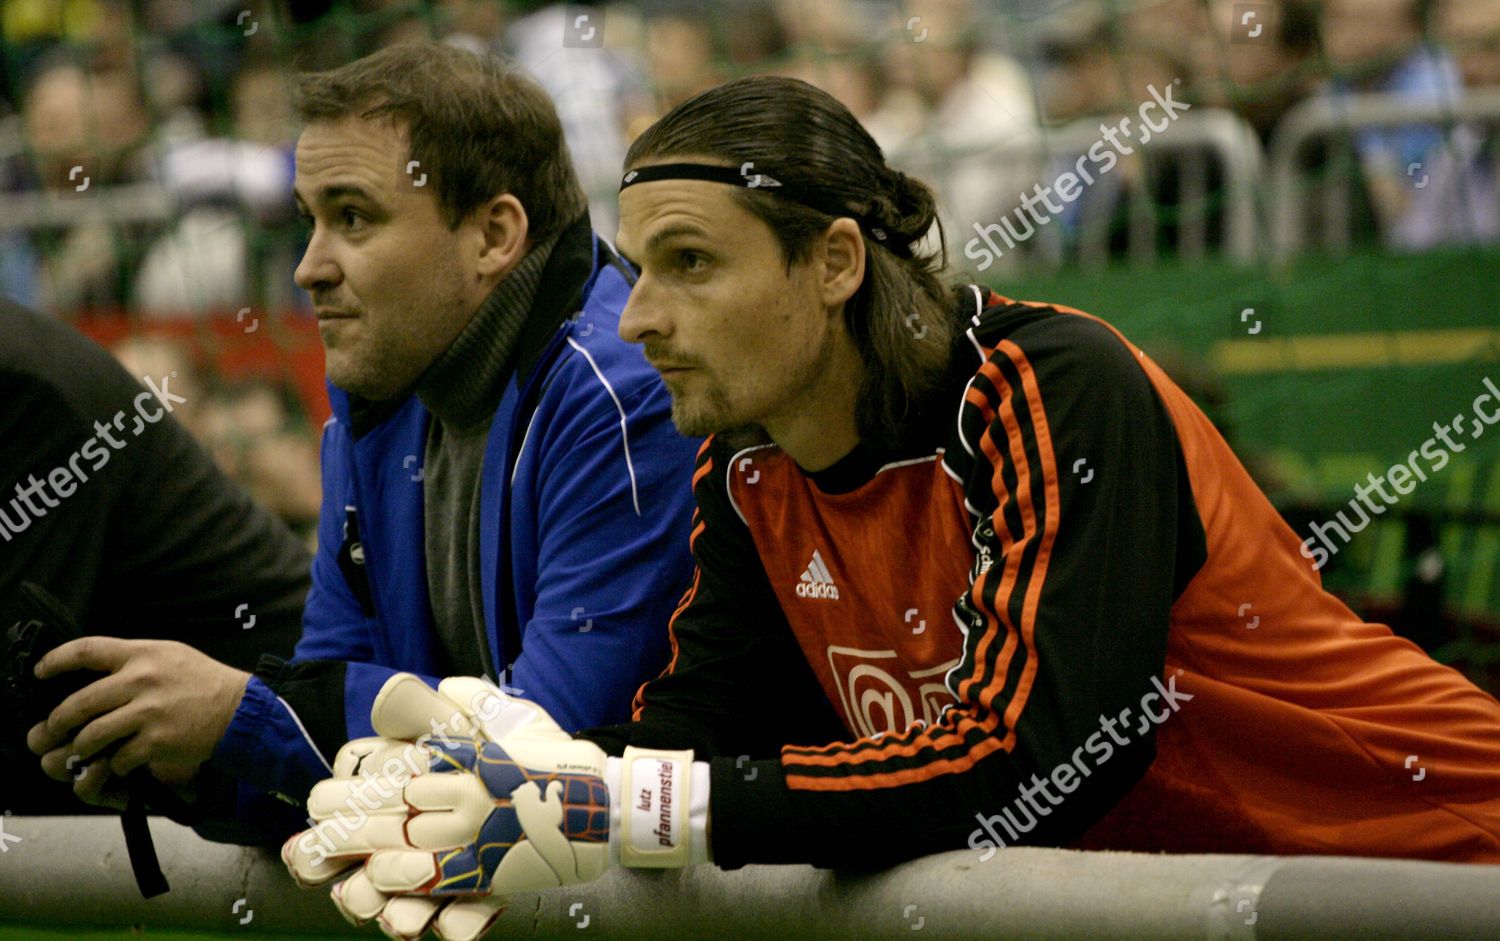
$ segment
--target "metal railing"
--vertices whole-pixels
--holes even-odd
[[[72,198],[51,192],[40,191],[0,194],[0,231],[71,227],[101,218],[110,225],[159,224],[164,227],[175,219],[180,209],[180,200],[171,189],[161,183],[136,183],[102,187],[86,197]]]
[[[1291,259],[1309,243],[1310,208],[1317,207],[1323,228],[1317,243],[1336,250],[1348,245],[1355,175],[1349,147],[1330,148],[1319,188],[1309,182],[1302,162],[1313,145],[1366,129],[1429,125],[1450,132],[1464,124],[1500,128],[1500,89],[1469,92],[1451,104],[1414,104],[1387,93],[1309,99],[1293,107],[1278,125],[1267,157],[1250,125],[1232,111],[1197,106],[1135,151],[1145,159],[1148,179],[1170,166],[1175,190],[1169,195],[1175,208],[1175,240],[1167,251],[1189,263],[1218,249],[1240,263]],[[948,146],[932,135],[918,137],[887,155],[891,163],[926,176],[943,193],[950,191],[954,175],[978,161],[1003,176],[1041,183],[1049,159],[1085,152],[1101,140],[1100,126],[1111,118],[1096,116],[1024,136],[980,145]],[[52,193],[0,193],[0,233],[62,227],[97,218],[114,225],[173,223],[184,207],[171,188],[153,182],[100,188],[86,198],[68,198]],[[1028,263],[1057,266],[1072,261],[1094,266],[1110,258],[1115,218],[1085,226],[1072,248],[1059,247],[1056,227],[1040,226],[1034,245],[1023,246]],[[1121,188],[1125,257],[1137,263],[1157,259],[1162,213],[1148,187],[1135,180]],[[971,227],[994,219],[958,219],[955,212],[1003,212],[1002,207],[960,207],[943,200],[948,220],[964,226],[949,233],[953,260],[963,265],[960,246],[974,233]],[[0,152],[20,145],[13,120],[0,131]],[[1260,218],[1263,198],[1269,227]]]
[[[1229,110],[1198,106],[1134,150],[1147,160],[1148,177],[1175,163],[1177,205],[1184,208],[1178,220],[1174,253],[1188,261],[1203,258],[1213,246],[1208,208],[1210,167],[1217,164],[1222,185],[1222,225],[1219,242],[1224,252],[1237,261],[1250,264],[1261,256],[1256,192],[1262,176],[1263,150],[1250,124]],[[924,170],[941,194],[949,191],[952,177],[963,162],[985,159],[1014,176],[1038,182],[1048,160],[1060,155],[1083,154],[1102,140],[1100,126],[1111,124],[1111,116],[1096,116],[1041,131],[1034,136],[982,146],[944,147],[927,136],[887,154],[893,167]],[[1137,263],[1156,259],[1159,228],[1158,209],[1147,189],[1137,183],[1125,187],[1126,256]],[[1076,259],[1086,265],[1102,263],[1109,256],[1111,231],[1106,218],[1105,224],[1086,226],[1076,248]],[[1027,256],[1056,265],[1074,258],[1069,253],[1044,248]],[[950,243],[962,244],[974,231],[968,224],[995,221],[962,219],[963,229],[950,234]],[[1044,243],[1055,236],[1050,230],[1038,240]]]
[[[180,209],[179,199],[173,191],[160,183],[138,183],[95,187],[88,194],[79,193],[75,199],[63,194],[42,191],[0,192],[0,233],[67,227],[98,219],[113,225],[158,223],[164,226],[175,218]],[[27,155],[23,124],[19,116],[11,115],[0,120],[0,162],[15,160]]]
[[[489,935],[494,938],[611,939],[709,938],[726,939],[844,938],[971,941],[976,938],[1195,941],[1334,939],[1338,941],[1465,941],[1500,937],[1500,866],[1327,857],[1097,853],[1035,848],[1006,848],[985,863],[973,850],[932,855],[878,872],[851,873],[800,866],[750,866],[729,873],[708,865],[682,870],[614,870],[593,884],[516,895]],[[0,922],[58,927],[142,927],[159,929],[376,936],[374,927],[356,930],[338,916],[325,891],[295,887],[275,852],[203,842],[185,828],[154,817],[150,825],[172,891],[149,901],[141,900],[129,871],[118,821],[110,817],[6,817],[2,827],[11,837],[0,860]]]
[[[1500,89],[1469,91],[1452,103],[1413,103],[1397,95],[1382,93],[1352,95],[1342,99],[1319,97],[1298,103],[1281,119],[1270,142],[1267,181],[1274,261],[1287,261],[1308,244],[1310,193],[1300,162],[1314,144],[1346,137],[1356,130],[1413,126],[1438,127],[1448,142],[1456,128],[1467,123],[1500,128]],[[1323,227],[1320,244],[1339,251],[1349,246],[1354,183],[1353,156],[1348,145],[1331,150],[1317,202],[1321,212]]]

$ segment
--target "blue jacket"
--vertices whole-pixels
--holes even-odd
[[[635,275],[589,227],[585,217],[560,238],[542,276],[535,303],[521,336],[518,366],[494,417],[484,457],[480,495],[482,588],[492,673],[571,730],[628,719],[633,691],[664,667],[668,654],[667,620],[692,575],[689,547],[694,456],[700,442],[680,436],[670,421],[670,397],[638,347],[621,341],[616,330]],[[392,402],[369,403],[330,387],[334,417],[326,424],[322,443],[323,503],[303,634],[291,662],[265,656],[212,759],[211,767],[292,803],[303,804],[313,784],[329,775],[336,750],[348,739],[373,734],[368,715],[378,689],[393,672],[410,671],[438,680],[439,646],[430,609],[425,566],[422,467],[430,416],[415,394]],[[243,822],[261,815],[248,803],[257,799],[242,788],[236,812]],[[199,832],[233,840],[210,825]]]

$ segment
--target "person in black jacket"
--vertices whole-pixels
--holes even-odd
[[[175,668],[145,671],[122,668],[75,695],[101,701],[129,689],[133,705],[104,711],[95,722],[136,727],[135,736],[153,735],[152,688],[188,685],[198,697],[222,693],[201,665],[210,658],[220,667],[249,671],[263,652],[289,655],[298,637],[310,575],[310,554],[289,528],[222,473],[207,453],[169,413],[183,401],[170,375],[132,377],[109,353],[68,326],[0,299],[0,615],[13,610],[21,584],[35,583],[62,601],[84,630],[124,664],[132,652],[156,645]],[[0,807],[15,813],[78,813],[87,810],[65,787],[44,777],[43,765],[89,803],[120,807],[122,794],[108,754],[70,762],[76,729],[57,729],[42,765],[26,750],[25,729],[8,720],[0,737],[0,757],[9,771],[0,787]],[[278,836],[243,832],[229,818],[211,819],[213,796],[229,791],[214,777],[198,781],[197,823],[204,835],[247,842]],[[185,755],[181,762],[151,762],[151,774],[168,785],[193,779],[198,764]]]

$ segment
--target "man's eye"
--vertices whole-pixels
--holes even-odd
[[[358,229],[367,221],[363,214],[351,208],[345,208],[340,214],[341,220],[347,229]]]
[[[708,258],[701,253],[691,250],[683,250],[678,253],[678,265],[685,273],[700,273],[708,266]]]

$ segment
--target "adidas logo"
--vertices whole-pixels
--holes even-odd
[[[815,549],[810,563],[796,587],[796,593],[799,597],[838,600],[839,592],[819,552]]]

